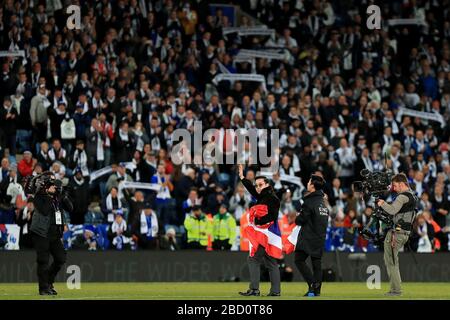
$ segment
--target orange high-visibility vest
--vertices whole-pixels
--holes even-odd
[[[212,245],[213,240],[212,238],[212,234],[209,234],[208,237],[207,251],[211,251],[213,250]],[[209,221],[209,222],[212,226],[213,220],[212,214],[207,214],[206,217]]]

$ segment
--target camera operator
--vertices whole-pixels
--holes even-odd
[[[397,296],[401,295],[401,279],[400,275],[398,253],[400,248],[402,248],[407,241],[410,234],[415,215],[415,210],[418,203],[418,199],[410,188],[406,175],[401,172],[393,177],[392,182],[392,191],[397,193],[398,195],[394,202],[390,205],[383,200],[378,200],[377,205],[381,207],[386,213],[393,216],[393,228],[387,231],[386,237],[384,243],[384,259],[391,285],[390,290],[386,295],[389,296]]]
[[[54,175],[48,171],[35,178],[35,187],[33,191],[33,201],[35,209],[30,229],[32,233],[33,244],[37,254],[37,272],[39,284],[39,295],[56,295],[57,293],[53,287],[53,283],[57,274],[67,259],[62,240],[64,221],[62,210],[72,211],[73,207],[72,203],[66,194],[62,191],[62,182],[56,179]],[[53,263],[49,266],[50,253],[53,258]]]

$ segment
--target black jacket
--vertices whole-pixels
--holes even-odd
[[[61,208],[70,212],[73,210],[73,205],[68,196],[64,194],[60,196],[54,196],[44,193],[40,193],[35,196],[33,201],[35,208],[31,225],[30,230],[36,234],[43,237],[62,237],[64,223],[64,216]],[[55,208],[61,210],[62,218],[62,225],[56,225],[55,216]]]
[[[77,205],[73,209],[70,213],[71,224],[84,224],[85,220],[85,215],[88,211],[91,196],[89,188],[89,183],[88,179],[84,179],[81,184],[77,183],[75,177],[72,177],[69,183],[70,189],[70,195],[71,199],[76,200]]]
[[[248,179],[244,178],[241,181],[245,187],[253,197],[257,199],[257,204],[267,205],[268,209],[268,214],[261,218],[256,218],[254,222],[257,225],[263,225],[271,222],[278,223],[278,217],[280,205],[280,201],[271,187],[264,188],[260,193],[257,192],[253,184]]]
[[[296,251],[303,251],[314,257],[321,257],[323,250],[328,222],[329,212],[324,203],[324,195],[322,191],[316,191],[309,194],[304,197],[304,202],[302,205],[300,214],[296,218],[296,224],[302,226],[297,240]]]

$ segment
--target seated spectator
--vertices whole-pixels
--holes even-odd
[[[32,157],[32,153],[29,151],[25,151],[23,154],[23,158],[18,164],[18,171],[19,169],[20,176],[24,178],[32,175],[33,170],[34,166],[37,162],[37,160]]]
[[[110,239],[112,247],[117,250],[122,250],[126,248],[135,249],[135,244],[133,240],[129,235],[129,233],[127,230],[127,224],[123,216],[123,211],[118,209],[114,216],[114,219],[108,231],[108,235]]]
[[[88,248],[88,251],[96,251],[97,249],[97,236],[96,229],[95,227],[91,225],[88,225],[84,227],[84,236],[85,242]]]
[[[163,250],[174,251],[178,251],[180,248],[177,242],[176,236],[176,232],[174,228],[168,228],[165,235],[161,236],[160,243],[160,249]]]
[[[200,249],[205,250],[208,244],[208,239],[212,233],[212,225],[210,221],[207,217],[202,211],[200,206],[194,206],[190,215],[187,216],[184,222],[184,226],[187,232],[187,249]]]
[[[10,163],[8,158],[3,158],[1,162],[0,173],[0,183],[9,176],[9,171]]]
[[[228,207],[226,203],[222,203],[219,208],[219,212],[214,216],[213,221],[213,250],[230,250],[236,239],[236,222],[233,216],[228,212]]]
[[[55,175],[56,179],[62,180],[63,181],[63,185],[65,185],[68,183],[68,179],[66,176],[66,167],[59,161],[55,161],[49,170],[51,172]]]
[[[67,151],[62,147],[61,142],[59,139],[54,139],[52,144],[52,148],[50,149],[48,153],[50,161],[53,162],[58,161],[62,163],[63,165],[67,165],[68,155]]]
[[[159,246],[159,222],[156,214],[151,208],[149,203],[146,203],[140,213],[136,218],[131,226],[131,233],[135,243],[136,243],[138,249],[157,249]]]

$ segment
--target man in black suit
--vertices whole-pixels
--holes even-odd
[[[4,99],[3,106],[0,110],[0,125],[5,135],[6,147],[9,148],[9,153],[12,157],[16,155],[16,136],[17,130],[18,116],[16,108],[12,106],[11,98],[7,95]]]
[[[250,284],[249,289],[245,292],[239,292],[240,295],[245,296],[259,296],[260,268],[264,264],[269,271],[271,286],[268,296],[280,296],[280,272],[277,260],[268,254],[263,246],[260,244],[254,255],[248,257],[248,263],[250,271]],[[266,215],[260,218],[255,218],[254,224],[258,226],[264,225],[271,222],[278,223],[278,216],[280,205],[280,201],[275,194],[275,193],[267,178],[262,176],[255,177],[255,187],[252,182],[244,177],[243,170],[243,166],[239,164],[239,176],[240,180],[244,186],[257,201],[256,205],[267,205],[268,211]]]
[[[321,262],[326,235],[326,231],[328,224],[329,212],[324,202],[324,194],[322,190],[325,184],[324,179],[318,175],[312,175],[308,183],[307,188],[308,194],[303,198],[303,202],[300,212],[296,218],[295,223],[301,227],[298,237],[295,253],[295,264],[308,285],[308,291],[305,296],[320,296],[322,275]],[[313,268],[312,272],[306,263],[306,258],[311,257]]]

